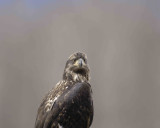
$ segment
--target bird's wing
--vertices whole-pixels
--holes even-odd
[[[88,124],[89,122],[89,125],[90,127],[93,121],[94,111],[93,100],[91,98],[91,103],[90,116]]]
[[[52,89],[44,98],[42,102],[39,107],[37,114],[37,116],[35,124],[35,128],[51,128],[52,122],[51,122],[54,117],[56,117],[60,110],[61,109],[55,106],[53,110],[52,108],[56,101],[61,94],[63,92],[61,91],[60,90],[64,83],[62,82],[64,81],[60,81],[55,87],[55,88]],[[50,110],[52,109],[52,111]],[[54,128],[56,128],[55,126]]]
[[[89,109],[90,107],[89,114],[91,116],[87,117],[88,121],[88,126],[90,126],[92,122],[93,118],[93,107],[92,100],[90,94],[91,89],[89,84],[76,83],[74,86],[70,83],[61,83],[54,89],[50,92],[48,94],[44,99],[40,106],[38,110],[38,113],[36,121],[35,128],[58,128],[58,118],[62,111],[71,105],[72,105],[71,103],[74,99],[77,103],[78,101],[83,99],[78,99],[82,97],[86,100],[86,96],[90,98],[89,101],[91,101],[91,104],[88,104]],[[77,97],[77,94],[80,94],[80,97]],[[64,119],[63,121],[65,121]]]

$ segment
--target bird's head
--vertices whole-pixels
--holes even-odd
[[[80,81],[78,82],[88,81],[89,79],[89,68],[87,62],[87,58],[85,54],[83,53],[78,52],[73,54],[72,54],[67,61],[66,64],[63,76],[63,79],[67,80]]]

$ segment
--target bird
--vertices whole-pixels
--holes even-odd
[[[68,59],[65,66],[63,75],[62,80],[59,81],[45,96],[40,105],[38,109],[37,115],[35,123],[35,128],[88,128],[91,126],[93,119],[94,112],[93,101],[92,94],[93,96],[91,85],[89,81],[90,79],[90,69],[87,61],[87,57],[86,54],[80,52],[76,52],[71,55]]]

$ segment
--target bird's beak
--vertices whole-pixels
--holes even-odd
[[[84,60],[80,58],[80,59],[77,60],[74,64],[74,66],[79,67],[83,67],[85,64]]]

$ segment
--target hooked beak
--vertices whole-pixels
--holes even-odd
[[[81,67],[83,67],[85,64],[84,60],[80,58],[80,59],[77,60],[74,64],[74,66]]]

